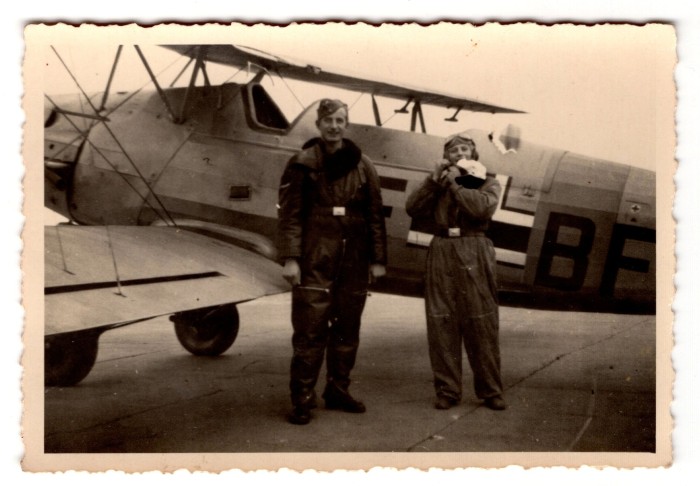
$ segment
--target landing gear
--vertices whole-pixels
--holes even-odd
[[[200,356],[216,356],[226,351],[235,341],[239,328],[239,315],[235,304],[230,304],[183,312],[171,316],[179,342],[192,354]],[[98,350],[98,340],[101,333],[93,330],[52,335],[45,337],[45,386],[53,387],[60,386],[64,387],[76,385],[88,375],[96,361]]]
[[[93,332],[79,332],[45,336],[45,386],[74,386],[88,375],[96,360],[98,349],[98,340],[100,333]]]
[[[239,328],[239,315],[235,304],[229,304],[179,313],[169,317],[174,324],[176,335],[182,346],[192,354],[200,356],[216,356],[226,351],[234,342],[237,336]]]

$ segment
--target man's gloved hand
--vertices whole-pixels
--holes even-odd
[[[386,274],[386,269],[385,265],[381,264],[370,264],[370,282],[373,283]]]
[[[448,161],[443,159],[442,161],[436,162],[432,176],[433,181],[437,182],[441,182],[441,178],[443,177],[443,173],[446,168],[450,165]]]
[[[293,286],[299,285],[301,281],[301,272],[300,267],[298,263],[295,259],[288,259],[285,263],[283,270],[283,277]]]
[[[444,171],[444,175],[442,180],[442,184],[446,187],[454,183],[456,178],[461,176],[461,172],[460,172],[459,168],[453,165],[451,165]]]

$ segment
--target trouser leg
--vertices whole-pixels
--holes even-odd
[[[351,239],[346,241],[341,268],[334,284],[332,300],[331,321],[327,354],[327,382],[333,384],[342,390],[347,391],[350,383],[350,375],[355,363],[359,345],[361,318],[366,301],[369,276],[369,265],[365,243]]]
[[[474,388],[476,396],[481,399],[502,395],[502,385],[500,367],[500,351],[498,331],[498,310],[483,317],[466,319],[463,327],[464,344],[474,377]]]
[[[355,364],[359,343],[361,320],[361,315],[363,311],[366,299],[366,290],[349,290],[338,288],[336,294],[335,311],[331,321],[327,353],[327,381],[334,384],[342,390],[347,390],[350,383],[350,374]]]
[[[462,360],[461,341],[459,325],[454,314],[454,288],[451,257],[449,243],[437,239],[431,246],[428,261],[426,277],[426,293],[425,300],[429,353],[436,394],[457,401],[461,399]]]
[[[452,318],[448,315],[435,314],[435,309],[433,308],[427,318],[429,351],[431,366],[433,373],[433,378],[436,395],[441,396],[457,401],[461,400],[461,381],[462,377],[461,354],[461,341]]]
[[[495,262],[493,249],[490,241],[485,238],[466,238],[460,240],[458,244],[459,269],[457,281],[458,290],[456,297],[462,318],[460,320],[465,349],[474,377],[474,389],[478,398],[483,399],[501,395],[502,387],[500,370],[499,317],[495,276]]]
[[[314,390],[323,361],[325,348],[328,340],[328,322],[330,311],[330,294],[321,288],[305,288],[297,287],[293,289],[292,310],[292,316],[293,334],[292,338],[293,352],[290,374],[290,387],[292,403],[296,406],[308,405],[314,401]]]

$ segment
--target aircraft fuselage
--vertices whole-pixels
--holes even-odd
[[[173,123],[157,93],[140,93],[129,99],[121,94],[104,113],[106,123],[59,113],[48,115],[46,130],[46,206],[80,224],[142,225],[198,222],[197,230],[219,238],[239,238],[244,245],[262,237],[274,249],[279,181],[287,160],[310,138],[317,135],[314,105],[289,124],[259,84],[226,84],[221,86],[196,88],[185,98],[184,88],[165,91],[173,107],[187,100],[185,122]],[[474,130],[469,132],[477,143],[481,161],[500,182],[504,191],[489,232],[497,251],[499,285],[505,297],[529,305],[590,310],[617,309],[621,303],[626,311],[655,312],[655,174],[650,171],[522,142],[516,152],[502,152],[484,131]],[[389,262],[387,277],[376,289],[394,293],[419,295],[430,233],[414,224],[404,210],[405,198],[430,172],[442,153],[442,137],[364,125],[352,125],[347,133],[373,161],[380,176],[388,234]],[[77,101],[71,105],[61,105],[64,110],[82,111]],[[237,228],[235,237],[220,228]],[[77,129],[89,134],[86,141],[78,135]]]

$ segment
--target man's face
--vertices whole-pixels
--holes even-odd
[[[452,146],[446,150],[448,159],[451,164],[456,164],[460,159],[464,158],[468,160],[473,159],[473,153],[472,146],[468,144],[461,143]]]
[[[317,120],[316,124],[319,130],[322,139],[326,142],[332,143],[341,141],[344,135],[348,125],[348,116],[345,108],[339,108],[334,112]]]

